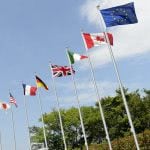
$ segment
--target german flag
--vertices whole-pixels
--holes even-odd
[[[36,78],[36,84],[38,88],[42,87],[46,89],[47,90],[48,90],[48,86],[37,76],[35,76]]]

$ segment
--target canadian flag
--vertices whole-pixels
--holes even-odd
[[[0,102],[0,109],[7,110],[11,107],[8,103],[2,102]]]
[[[96,46],[100,46],[102,44],[106,44],[107,42],[105,38],[105,37],[104,33],[82,33],[83,35],[84,40],[87,48],[89,49]],[[113,37],[111,33],[107,33],[107,34],[109,41],[110,45],[113,45]]]

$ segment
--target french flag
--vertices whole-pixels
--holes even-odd
[[[35,96],[36,95],[37,87],[24,84],[21,85],[23,85],[24,95],[31,96]]]

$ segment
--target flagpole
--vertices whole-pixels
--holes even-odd
[[[88,61],[89,63],[92,76],[92,79],[96,93],[97,98],[98,100],[97,101],[99,106],[100,114],[102,118],[102,120],[104,127],[105,132],[107,141],[108,141],[109,149],[112,150],[111,140],[110,139],[108,130],[104,115],[103,109],[100,101],[101,99],[100,95],[99,94],[98,87],[96,83],[95,76],[93,69],[93,67],[90,56],[88,52],[88,50],[85,43],[85,40],[84,40],[82,32],[81,31],[81,35],[84,42],[85,50],[86,48],[86,53],[88,57]]]
[[[32,150],[31,145],[31,139],[29,125],[29,121],[27,108],[26,99],[24,94],[24,103],[26,116],[26,120],[28,131],[28,138],[29,146],[29,150]]]
[[[47,145],[46,130],[45,130],[44,118],[43,118],[43,108],[42,108],[42,104],[41,104],[41,97],[40,96],[39,90],[37,90],[38,91],[37,93],[38,93],[39,106],[40,106],[41,118],[42,119],[42,128],[43,128],[44,140],[45,141],[46,150],[48,150],[48,144]],[[38,88],[37,88],[38,89]]]
[[[66,48],[66,52],[69,63],[71,70],[71,75],[74,87],[74,91],[75,93],[78,106],[79,115],[82,129],[83,134],[85,143],[86,150],[90,149],[88,148],[88,144],[85,132],[85,126],[84,128],[83,120],[81,112],[79,99],[77,91],[76,83],[74,77],[74,73],[73,72],[71,63],[69,57],[67,53],[67,49]]]
[[[122,97],[126,111],[128,118],[131,129],[131,131],[133,134],[134,139],[137,150],[140,150],[138,142],[135,131],[131,116],[128,106],[127,102],[123,88],[119,72],[117,64],[113,53],[112,49],[110,45],[110,42],[108,36],[106,32],[106,25],[104,24],[102,16],[100,14],[100,19],[104,33],[106,42],[107,42],[107,44],[111,58],[115,71],[119,85],[121,92]],[[98,12],[100,9],[99,10],[100,6],[97,6]]]
[[[1,130],[0,133],[0,150],[2,150],[2,141]]]
[[[60,106],[57,92],[56,87],[55,81],[53,77],[52,76],[53,88],[54,90],[57,103],[57,108],[59,116],[60,124],[62,134],[64,145],[64,149],[67,150],[66,140],[65,137],[63,125],[60,111]],[[50,65],[51,67],[51,62]]]
[[[14,150],[16,150],[16,141],[15,128],[14,120],[12,107],[11,105],[11,114],[12,124],[13,132],[14,144]]]

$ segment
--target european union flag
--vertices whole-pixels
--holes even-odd
[[[138,22],[135,11],[134,7],[134,3],[133,2],[131,3],[127,3],[129,4],[122,5],[115,7],[110,8],[101,10],[100,11],[104,19],[104,21],[106,25],[106,27],[109,27],[118,25],[133,24]]]

